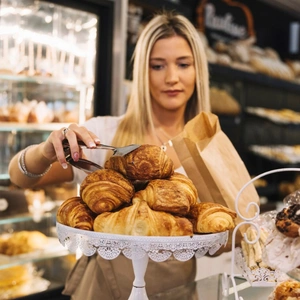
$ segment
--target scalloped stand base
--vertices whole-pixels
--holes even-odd
[[[148,255],[144,255],[143,257],[132,257],[132,261],[135,277],[133,284],[133,287],[130,296],[128,300],[148,300],[148,299],[145,287],[145,282],[144,278],[148,263],[149,259]]]

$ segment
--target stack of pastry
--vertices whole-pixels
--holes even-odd
[[[174,172],[174,166],[171,160],[160,147],[152,145],[143,145],[124,156],[111,156],[105,164],[105,168],[88,174],[81,184],[79,196],[68,199],[59,207],[57,214],[57,221],[62,224],[81,229],[107,233],[146,236],[175,236],[192,235],[196,233],[214,233],[234,229],[236,213],[227,207],[214,203],[204,203],[198,202],[198,196],[196,188],[190,179],[184,175]]]
[[[267,238],[268,234],[268,230],[264,227],[260,227],[259,236],[258,241],[257,239],[257,235],[258,233],[253,227],[249,227],[246,231],[247,239],[252,242],[256,240],[257,240],[256,242],[254,243],[248,243],[242,239],[241,243],[242,251],[247,267],[253,270],[260,268],[265,268],[272,269],[263,261],[263,257],[262,256]]]

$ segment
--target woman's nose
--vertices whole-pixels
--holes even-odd
[[[165,79],[167,84],[173,84],[177,82],[178,82],[179,78],[178,73],[176,67],[168,67],[166,74],[166,79]]]

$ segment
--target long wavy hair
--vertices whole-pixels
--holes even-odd
[[[185,112],[185,123],[193,118],[202,111],[210,111],[209,90],[209,80],[208,65],[204,47],[196,29],[186,17],[172,12],[162,12],[154,16],[150,22],[146,25],[137,42],[135,50],[133,54],[133,76],[131,92],[126,112],[118,127],[117,131],[112,143],[117,146],[122,146],[127,144],[138,143],[140,144],[144,142],[144,137],[148,130],[154,128],[152,116],[152,111],[150,90],[149,83],[149,60],[152,49],[157,40],[171,37],[176,35],[184,38],[190,46],[192,51],[195,65],[196,76],[195,89],[187,104]]]

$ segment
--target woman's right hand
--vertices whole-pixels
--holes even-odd
[[[100,144],[100,140],[95,134],[88,130],[84,127],[74,123],[68,127],[53,131],[46,140],[43,145],[43,150],[42,155],[51,162],[58,161],[65,170],[68,166],[66,160],[62,142],[63,140],[67,139],[68,141],[72,158],[74,161],[78,161],[82,154],[81,148],[79,146],[77,141],[80,140],[84,142],[88,148],[95,148],[97,144]]]
[[[38,145],[34,145],[15,155],[10,162],[8,170],[11,182],[20,187],[25,188],[33,188],[42,187],[49,184],[57,184],[72,180],[73,176],[72,168],[69,168],[66,160],[62,141],[67,138],[70,150],[73,159],[76,161],[83,155],[77,141],[80,140],[84,142],[89,149],[97,146],[95,145],[101,143],[98,137],[86,128],[72,123],[68,128],[63,128],[52,132],[46,140]],[[27,174],[35,174],[34,176]],[[61,169],[62,166],[64,170]]]

